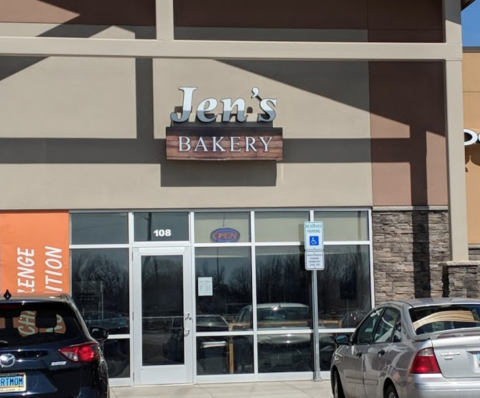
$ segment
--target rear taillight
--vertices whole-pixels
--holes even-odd
[[[417,353],[412,365],[411,373],[418,374],[428,374],[441,373],[438,363],[435,356],[434,349],[432,348],[428,348],[421,350]]]
[[[75,345],[59,349],[60,353],[70,360],[74,362],[90,362],[99,359],[100,355],[99,346],[97,343],[86,343],[84,344]]]

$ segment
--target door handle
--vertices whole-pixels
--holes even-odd
[[[378,356],[380,357],[384,355],[385,355],[385,351],[386,350],[382,349],[378,351]]]
[[[191,314],[192,313],[189,312],[185,313],[184,318],[186,320],[190,320],[192,319]]]
[[[190,329],[184,328],[184,336],[188,336],[190,332]]]

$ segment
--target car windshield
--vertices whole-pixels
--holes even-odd
[[[417,335],[454,329],[480,327],[480,305],[475,304],[467,305],[464,304],[460,305],[443,305],[413,308],[409,310],[412,321],[413,327]]]
[[[81,333],[80,328],[74,313],[68,306],[62,303],[49,302],[47,303],[22,303],[0,303],[0,347],[10,347],[25,346],[62,341],[78,337]]]

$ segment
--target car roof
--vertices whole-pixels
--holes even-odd
[[[73,300],[66,294],[62,294],[53,296],[45,295],[35,295],[20,293],[16,293],[11,295],[11,296],[8,300],[2,296],[0,298],[0,306],[4,303],[30,303],[53,302],[58,302],[69,303]]]
[[[393,300],[379,305],[379,306],[390,305],[404,306],[416,308],[417,307],[434,306],[441,305],[464,304],[480,304],[480,299],[458,298],[417,298],[415,299]]]
[[[276,307],[281,308],[308,308],[308,305],[303,304],[299,303],[283,302],[279,302],[275,303],[267,303],[257,304],[257,308],[259,309],[268,308],[272,308]]]

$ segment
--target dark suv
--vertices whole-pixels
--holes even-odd
[[[98,343],[108,338],[108,330],[97,327],[87,328],[80,314],[72,300],[67,294],[56,297],[12,297],[8,300],[0,299],[0,396],[17,397],[26,395],[41,398],[58,398],[65,397],[88,398],[108,398],[109,394],[107,366]]]

